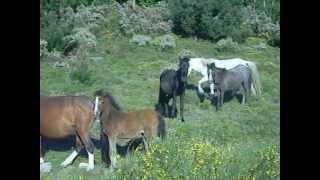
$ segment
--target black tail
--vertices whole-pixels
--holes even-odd
[[[109,165],[111,162],[110,163],[109,152],[109,143],[106,135],[104,134],[103,129],[102,123],[100,120],[100,136],[101,150],[101,154],[102,162],[103,162]]]
[[[159,121],[157,129],[158,131],[158,135],[162,140],[166,138],[166,126],[165,121],[161,115],[158,115],[158,121]]]

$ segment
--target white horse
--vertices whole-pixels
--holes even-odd
[[[229,59],[221,60],[210,58],[190,58],[189,63],[188,76],[188,78],[193,70],[198,72],[202,74],[203,77],[199,80],[198,85],[198,91],[203,94],[204,92],[203,88],[202,88],[201,84],[207,81],[209,81],[210,87],[210,92],[213,96],[214,92],[214,85],[212,81],[210,75],[208,78],[208,70],[207,65],[215,62],[215,66],[219,68],[225,68],[228,70],[240,64],[247,66],[251,69],[252,73],[252,78],[253,82],[251,88],[252,93],[255,95],[261,95],[261,86],[259,73],[255,63],[250,61],[248,61],[238,58]]]

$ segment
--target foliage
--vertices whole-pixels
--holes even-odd
[[[150,36],[142,35],[138,35],[140,34],[136,35],[136,33],[130,40],[131,43],[134,43],[139,45],[140,46],[146,45],[151,43],[152,39]]]
[[[182,59],[186,57],[187,58],[193,58],[197,57],[196,53],[188,49],[185,49],[181,50],[178,54],[178,59]]]
[[[171,32],[171,25],[169,19],[169,13],[166,2],[162,1],[154,5],[147,8],[144,8],[137,5],[134,10],[132,7],[132,3],[133,2],[129,1],[123,4],[123,6],[119,6],[119,12],[121,16],[121,22],[120,20],[121,27],[126,34],[143,33],[166,33]]]
[[[81,46],[87,50],[85,51],[91,51],[95,49],[96,45],[96,39],[95,35],[90,32],[87,28],[75,28],[74,30],[73,28],[72,34],[67,36],[63,38],[64,42],[67,42],[64,44],[67,44],[72,41],[77,41],[80,45],[78,46]]]
[[[48,51],[47,46],[48,45],[47,41],[46,41],[42,39],[40,39],[40,60],[47,56],[48,55]]]
[[[225,38],[227,39],[222,39],[217,42],[216,45],[216,49],[219,51],[225,51],[234,52],[238,50],[239,50],[239,48],[238,43],[233,41],[232,38]]]
[[[243,26],[248,27],[257,35],[268,40],[268,43],[274,46],[279,46],[280,40],[280,28],[279,24],[274,24],[271,19],[271,18],[267,16],[265,12],[257,12],[253,7],[249,6],[245,8],[244,8],[243,12],[244,20]]]
[[[247,174],[240,177],[240,179],[260,179],[264,177],[267,177],[271,179],[274,178],[279,178],[280,174],[279,166],[280,160],[279,148],[275,145],[273,145],[257,153],[258,159],[257,163],[252,167],[248,170]]]
[[[192,152],[194,160],[194,167],[192,171],[192,174],[196,176],[202,170],[202,178],[204,177],[208,179],[218,179],[220,176],[218,171],[223,162],[222,150],[214,147],[210,144],[204,143],[197,143],[192,145]]]
[[[216,41],[222,38],[231,37],[238,41],[242,41],[246,37],[242,37],[239,31],[242,20],[241,10],[241,3],[236,0],[227,1],[219,0],[210,1],[212,0],[173,0],[169,2],[169,7],[173,21],[174,25],[174,32],[186,36],[194,36],[199,37],[205,39],[210,39]]]
[[[174,36],[169,34],[164,34],[166,35],[159,36],[154,38],[151,43],[156,46],[159,47],[160,47],[161,50],[166,50],[171,49],[176,47],[176,44]]]
[[[139,5],[141,6],[148,7],[155,4],[160,1],[162,0],[136,0]]]
[[[69,60],[70,61],[72,70],[71,69],[70,76],[69,74],[71,80],[79,81],[79,82],[83,84],[90,85],[92,82],[92,78],[91,80],[92,74],[93,72],[89,69],[89,65],[88,50],[83,46],[81,47],[80,48],[78,52],[77,50],[77,55],[75,56],[70,57]]]

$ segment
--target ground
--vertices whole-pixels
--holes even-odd
[[[89,64],[92,71],[92,83],[82,84],[69,78],[70,68],[55,68],[52,62],[41,62],[41,76],[40,83],[42,93],[49,95],[87,95],[93,99],[93,92],[99,88],[107,88],[115,97],[124,110],[136,110],[146,108],[153,108],[158,99],[159,87],[159,76],[162,69],[170,64],[176,63],[178,53],[183,49],[188,49],[203,57],[212,57],[220,59],[238,57],[255,62],[260,73],[263,90],[262,97],[251,96],[247,105],[242,105],[234,98],[224,104],[221,111],[217,112],[207,99],[202,104],[194,90],[187,90],[185,98],[185,123],[181,123],[178,119],[166,119],[168,135],[166,141],[155,140],[150,153],[144,155],[138,152],[129,158],[119,158],[117,167],[113,169],[107,168],[102,164],[98,144],[95,150],[95,169],[90,172],[78,168],[79,163],[88,161],[85,155],[78,157],[70,167],[63,168],[58,165],[72,152],[72,146],[67,146],[64,150],[52,149],[45,154],[44,160],[52,163],[53,169],[50,173],[40,173],[41,179],[146,179],[149,175],[153,179],[259,179],[279,179],[280,99],[280,49],[261,45],[262,40],[252,38],[244,43],[239,45],[240,49],[232,52],[228,51],[219,52],[211,42],[177,37],[177,47],[167,51],[162,51],[154,47],[130,44],[128,38],[104,39],[99,39],[96,52],[92,54],[94,60]],[[99,137],[99,123],[94,123],[91,132],[92,137],[98,141]],[[196,85],[200,78],[199,74],[193,73],[189,83]]]

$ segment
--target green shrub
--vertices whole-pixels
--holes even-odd
[[[178,54],[178,59],[182,59],[186,57],[189,58],[194,58],[198,56],[195,52],[192,51],[187,49],[185,49],[181,50]]]
[[[171,24],[169,20],[169,13],[166,2],[162,1],[154,5],[147,8],[144,8],[136,5],[134,10],[132,7],[132,3],[133,2],[129,1],[123,4],[123,6],[119,5],[119,11],[121,18],[120,24],[122,29],[126,34],[143,33],[166,33],[171,32]]]
[[[174,25],[173,32],[186,36],[194,36],[199,37],[205,39],[210,39],[216,41],[222,38],[231,37],[237,41],[242,41],[245,37],[241,34],[239,30],[242,22],[241,7],[241,2],[234,0],[229,1],[217,0],[173,0],[169,2],[169,8]]]
[[[63,39],[66,45],[67,44],[71,42],[76,41],[80,44],[78,45],[81,46],[87,50],[85,51],[92,51],[95,49],[96,45],[96,39],[95,35],[90,32],[88,28],[75,28],[74,30],[73,28],[72,34],[65,37]]]
[[[218,51],[222,52],[221,51],[233,52],[239,50],[239,48],[238,43],[233,41],[232,38],[225,38],[227,39],[223,39],[219,40],[216,44],[216,47],[215,47]]]
[[[280,174],[280,168],[279,166],[280,162],[280,158],[279,147],[275,145],[273,145],[257,153],[258,159],[257,163],[247,171],[247,174],[241,176],[239,179],[263,179],[264,177],[273,178],[279,178]]]
[[[133,35],[133,36],[130,40],[131,43],[134,43],[139,45],[140,46],[146,45],[151,43],[152,39],[150,36],[142,35]]]
[[[165,34],[167,35],[159,36],[154,38],[151,43],[155,46],[158,47],[160,47],[161,50],[167,50],[173,48],[177,47],[176,46],[175,40],[174,36],[173,36],[169,34]]]
[[[43,58],[48,56],[48,52],[47,45],[48,45],[47,41],[46,41],[42,39],[40,39],[40,60],[44,59]]]

